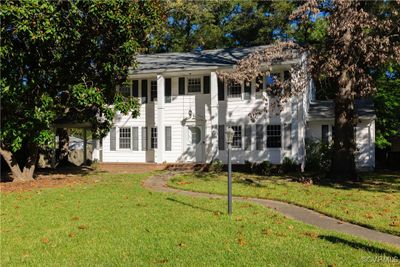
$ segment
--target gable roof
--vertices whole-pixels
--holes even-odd
[[[236,64],[238,60],[242,59],[247,56],[256,51],[267,49],[273,45],[267,45],[265,46],[259,46],[243,48],[229,48],[223,49],[205,50],[197,52],[175,53],[160,53],[154,54],[138,55],[137,59],[139,64],[137,69],[131,71],[134,73],[151,73],[186,70],[192,70],[213,69],[230,67]]]
[[[308,119],[313,120],[334,119],[334,104],[333,100],[326,100],[324,101],[315,101],[311,102],[308,114]],[[361,118],[375,118],[374,105],[372,99],[355,99],[355,110],[357,115]]]

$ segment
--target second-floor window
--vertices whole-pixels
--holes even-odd
[[[228,83],[228,97],[235,98],[241,98],[241,85],[242,84],[232,81]]]
[[[188,92],[190,93],[201,92],[201,78],[199,77],[195,77],[197,78],[188,78]]]

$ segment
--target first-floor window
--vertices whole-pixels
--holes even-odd
[[[151,128],[151,147],[152,149],[156,149],[157,147],[157,129],[158,128],[155,127]]]
[[[131,128],[120,128],[119,131],[119,148],[122,149],[130,149],[131,147]]]
[[[201,78],[188,78],[188,92],[190,93],[197,92],[201,92]]]
[[[147,141],[147,127],[142,127],[142,151],[146,151],[147,149],[148,144]]]
[[[267,148],[281,148],[281,125],[267,125]]]
[[[234,133],[232,143],[232,147],[235,148],[242,148],[242,127],[240,126],[232,126],[232,128],[234,131]]]
[[[235,98],[241,98],[241,84],[233,81],[230,81],[228,85],[228,97]]]

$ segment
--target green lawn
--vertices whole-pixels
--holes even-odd
[[[281,177],[267,177],[238,173],[234,173],[233,195],[247,196],[286,201],[291,203],[310,208],[328,215],[351,222],[393,234],[400,235],[400,174],[378,174],[374,173],[364,174],[364,182],[360,184],[349,183],[343,184],[331,184],[327,183],[310,185],[294,182],[290,179]],[[172,187],[188,190],[226,194],[227,186],[227,174],[201,173],[195,175],[183,175],[177,176],[169,182]],[[259,183],[249,183],[244,180],[249,178]]]
[[[21,193],[1,193],[1,266],[29,265],[34,266],[150,266],[158,265],[183,266],[341,266],[365,265],[383,255],[400,258],[400,250],[393,247],[323,230],[287,219],[271,210],[255,205],[244,203],[236,203],[233,218],[225,215],[226,201],[186,197],[177,195],[151,192],[141,187],[141,181],[147,175],[127,174],[97,174],[84,177],[96,182],[64,188],[51,188]]]

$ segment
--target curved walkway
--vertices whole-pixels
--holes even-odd
[[[283,202],[249,197],[233,197],[233,200],[238,201],[247,201],[259,204],[265,207],[273,209],[288,217],[323,229],[335,231],[360,237],[369,240],[383,242],[400,247],[400,237],[370,229],[360,226],[338,220],[305,208]],[[172,178],[175,175],[171,173],[163,173],[165,174],[155,175],[150,177],[143,182],[144,187],[153,191],[171,193],[195,197],[206,197],[212,199],[219,199],[226,198],[226,196],[214,194],[189,191],[171,188],[167,184],[168,180]]]

